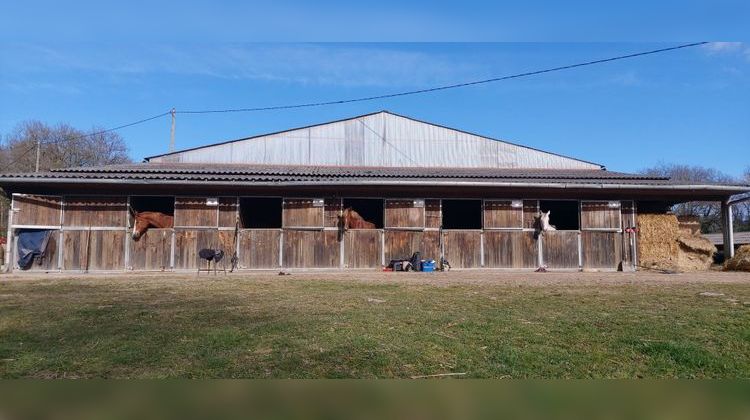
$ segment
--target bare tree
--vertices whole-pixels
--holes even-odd
[[[697,166],[661,163],[654,167],[642,170],[642,174],[653,176],[662,176],[669,177],[677,181],[681,181],[701,183],[720,183],[724,184],[729,183],[736,182],[736,180],[730,176],[715,169]],[[717,232],[721,231],[721,225],[720,204],[717,202],[708,202],[698,201],[677,204],[672,208],[676,215],[688,215],[700,217],[701,227],[701,232],[706,233]]]
[[[64,123],[51,126],[39,121],[27,121],[18,125],[4,140],[4,147],[0,150],[0,154],[5,156],[0,161],[3,165],[3,171],[35,171],[37,142],[41,141],[40,170],[47,170],[56,168],[76,166],[87,166],[130,162],[127,146],[121,136],[115,132],[100,133],[103,129],[95,126],[87,133]]]
[[[733,207],[734,219],[734,227],[736,231],[750,231],[750,201],[745,201],[734,205]],[[750,165],[744,171],[742,182],[750,186]],[[736,197],[745,197],[750,196],[750,192]]]
[[[0,140],[0,172],[30,172],[36,169],[36,143],[41,142],[39,171],[60,168],[78,166],[89,166],[132,162],[128,156],[128,149],[122,137],[116,132],[101,133],[102,128],[94,127],[87,133],[62,122],[53,126],[35,120],[22,122]],[[7,229],[7,211],[9,207],[8,199],[0,188],[0,236],[4,236]]]

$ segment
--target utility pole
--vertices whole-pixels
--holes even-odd
[[[172,108],[170,112],[171,114],[171,132],[170,136],[169,153],[174,152],[175,148],[175,128],[176,112],[175,108]]]
[[[40,162],[41,142],[41,137],[38,136],[37,138],[36,153],[36,157],[35,172],[39,172]]]

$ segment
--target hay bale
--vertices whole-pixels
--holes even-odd
[[[713,261],[713,255],[717,251],[711,241],[697,234],[681,229],[677,217],[672,214],[639,214],[637,219],[638,225],[638,248],[640,265],[650,268],[675,271],[697,271],[709,269]]]
[[[678,222],[678,229],[683,233],[691,235],[699,235],[701,227],[700,219],[698,216],[686,215],[677,216]]]
[[[699,235],[686,234],[682,234],[676,239],[679,246],[677,257],[677,267],[683,271],[699,271],[708,270],[713,263],[713,256],[717,250],[711,241],[706,238]]]
[[[664,269],[673,269],[676,263],[678,251],[678,246],[676,239],[679,233],[678,221],[675,215],[671,214],[637,214],[638,242],[638,253],[640,264],[646,267]]]
[[[711,257],[717,252],[717,249],[709,239],[699,235],[682,234],[676,238],[681,248],[683,248],[689,252],[701,254]]]
[[[750,245],[742,245],[736,252],[734,257],[726,261],[724,265],[724,269],[734,271],[750,271]]]

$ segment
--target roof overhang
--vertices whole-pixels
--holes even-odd
[[[0,178],[0,184],[10,192],[47,191],[82,191],[99,194],[106,190],[112,195],[113,187],[117,187],[117,191],[143,191],[152,189],[177,191],[181,194],[195,192],[219,194],[224,192],[240,194],[244,191],[287,190],[298,192],[343,192],[361,191],[386,196],[390,194],[422,193],[426,196],[448,193],[452,196],[482,196],[515,194],[521,197],[566,196],[570,198],[587,197],[628,197],[634,199],[662,200],[675,202],[700,200],[711,201],[726,201],[730,196],[750,191],[750,186],[701,184],[636,184],[601,182],[548,182],[538,181],[440,180],[381,179],[367,180],[335,179],[331,180],[239,181],[214,180],[137,179],[95,178],[77,179],[73,178],[15,177]]]

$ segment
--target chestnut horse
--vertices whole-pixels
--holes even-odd
[[[343,240],[343,235],[346,230],[351,229],[375,229],[375,224],[372,223],[365,220],[356,211],[349,207],[339,212],[338,219],[339,217],[338,224],[339,229],[338,232],[338,239],[339,241]]]
[[[158,228],[172,228],[174,225],[174,217],[160,212],[132,212],[135,220],[132,234],[132,238],[137,240],[139,238],[146,232],[149,227]]]
[[[365,220],[361,215],[350,207],[342,211],[339,215],[340,220],[344,230],[351,229],[375,229],[375,224]]]

